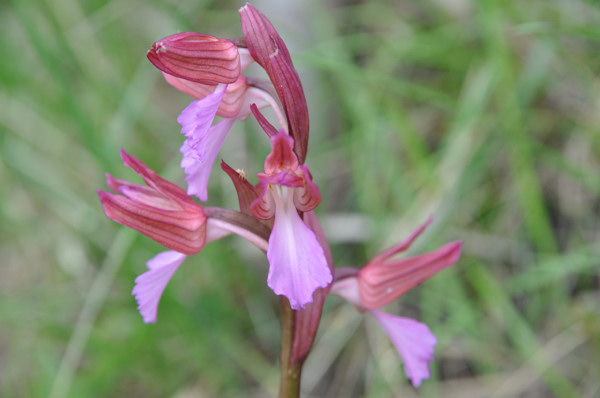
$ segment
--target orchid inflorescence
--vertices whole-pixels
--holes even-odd
[[[113,220],[138,231],[170,249],[155,256],[146,264],[149,270],[136,279],[133,293],[145,323],[156,323],[159,300],[169,280],[187,256],[200,253],[206,244],[233,233],[245,238],[266,253],[269,265],[267,284],[275,294],[282,296],[282,311],[290,313],[288,329],[290,340],[285,357],[289,363],[301,365],[310,351],[318,327],[326,295],[333,294],[346,299],[360,311],[371,313],[389,337],[404,361],[406,374],[416,388],[430,375],[429,363],[432,359],[436,338],[425,324],[383,312],[382,308],[435,273],[455,263],[460,255],[461,242],[450,243],[433,252],[410,258],[399,259],[394,256],[407,249],[431,222],[431,218],[404,241],[378,255],[362,268],[334,267],[330,248],[314,211],[321,201],[320,191],[305,163],[309,133],[308,109],[300,80],[284,42],[267,18],[249,3],[240,9],[243,38],[229,40],[192,32],[171,35],[153,44],[146,56],[163,74],[168,83],[194,99],[177,119],[185,138],[180,150],[183,155],[181,166],[186,173],[187,191],[159,176],[139,160],[122,150],[122,162],[143,178],[145,185],[124,181],[107,175],[107,184],[114,193],[98,191],[106,215]],[[253,115],[270,140],[272,149],[264,161],[264,172],[256,174],[259,183],[253,185],[240,173],[222,161],[221,168],[230,177],[238,196],[240,211],[200,205],[192,196],[203,202],[208,200],[207,187],[212,167],[233,124]],[[244,75],[246,67],[255,61],[267,74],[269,80]],[[264,107],[271,107],[275,115],[276,127],[260,112]]]

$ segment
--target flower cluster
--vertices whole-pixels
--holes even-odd
[[[153,44],[146,57],[162,72],[167,83],[194,99],[177,119],[184,137],[181,166],[186,174],[187,191],[160,177],[139,160],[122,150],[123,163],[143,178],[145,185],[128,182],[107,175],[107,184],[113,192],[98,191],[104,211],[110,219],[136,230],[170,249],[155,256],[147,264],[149,270],[136,279],[133,293],[145,323],[155,322],[160,298],[170,279],[186,257],[200,252],[207,243],[233,233],[243,237],[265,252],[269,265],[267,283],[274,293],[284,297],[296,320],[293,360],[302,361],[310,349],[318,326],[325,297],[333,293],[353,303],[358,310],[370,312],[389,336],[405,362],[405,372],[416,387],[428,376],[436,338],[423,323],[382,312],[381,308],[433,274],[457,261],[460,254],[460,243],[451,243],[431,253],[408,259],[391,259],[394,255],[406,249],[426,227],[430,220],[403,242],[378,255],[362,268],[334,268],[328,244],[314,211],[321,201],[320,191],[305,163],[309,133],[308,111],[301,83],[284,42],[265,16],[248,4],[240,9],[243,38],[229,40],[192,32],[177,33]],[[238,195],[240,210],[203,206],[193,196],[203,203],[208,200],[207,186],[213,165],[233,124],[254,115],[270,141],[272,149],[264,161],[264,172],[255,174],[259,182],[255,185],[223,161],[221,167],[230,177]],[[266,73],[268,80],[245,75],[246,68],[255,61]],[[271,106],[275,115],[275,126],[261,114],[261,109]]]

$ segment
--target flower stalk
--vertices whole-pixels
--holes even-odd
[[[280,381],[279,398],[298,398],[300,393],[300,384],[303,361],[293,361],[293,354],[295,341],[296,317],[297,311],[292,309],[288,300],[284,297],[280,298],[281,318],[281,342],[280,365]]]

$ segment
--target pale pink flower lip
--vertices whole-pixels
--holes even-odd
[[[288,298],[292,309],[302,309],[308,303],[312,302],[312,296],[315,290],[320,287],[326,287],[333,279],[322,248],[314,234],[304,223],[300,218],[294,205],[292,196],[284,193],[281,198],[277,195],[273,195],[275,203],[275,215],[273,229],[269,241],[267,256],[270,265],[267,283],[276,294],[283,295]]]
[[[157,318],[158,305],[163,292],[171,278],[185,259],[187,255],[173,251],[166,251],[159,254],[147,262],[148,271],[136,278],[135,282],[135,286],[132,292],[138,303],[138,309],[145,323],[155,323]]]
[[[404,368],[406,375],[411,381],[414,387],[419,387],[422,381],[430,377],[429,362],[434,359],[434,348],[437,343],[436,337],[425,324],[419,322],[411,319],[396,316],[377,310],[372,310],[371,312],[388,336],[399,353],[404,363]]]

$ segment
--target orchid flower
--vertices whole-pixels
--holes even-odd
[[[159,300],[169,280],[188,255],[199,253],[206,244],[232,233],[242,236],[262,250],[267,250],[268,229],[253,218],[228,209],[205,208],[196,203],[182,188],[162,178],[140,161],[122,150],[121,153],[124,164],[130,167],[145,180],[146,186],[117,179],[107,174],[107,185],[118,194],[102,191],[97,191],[106,215],[114,221],[138,231],[172,250],[160,253],[147,263],[149,270],[136,279],[133,294],[138,302],[138,308],[146,323],[155,323]]]
[[[138,231],[173,250],[160,254],[148,262],[149,271],[137,278],[133,292],[138,302],[138,308],[146,323],[156,321],[157,308],[160,297],[171,277],[188,254],[198,253],[205,246],[207,231],[207,218],[202,207],[192,200],[180,187],[160,177],[139,160],[122,150],[121,155],[125,165],[133,168],[135,172],[142,176],[147,186],[117,179],[107,174],[107,185],[121,195],[100,191],[98,193],[106,215],[113,220]]]
[[[265,173],[256,174],[259,178],[260,196],[251,204],[250,209],[255,216],[262,219],[274,218],[273,230],[270,235],[267,256],[270,265],[268,277],[268,286],[277,294],[287,297],[293,309],[303,309],[307,303],[312,302],[312,295],[317,288],[328,286],[333,279],[322,248],[314,234],[302,220],[298,213],[311,211],[318,205],[321,199],[319,189],[313,182],[307,167],[299,164],[298,159],[293,150],[293,138],[281,131],[271,137],[272,151],[267,157],[264,164]]]
[[[436,338],[426,325],[414,320],[385,313],[380,309],[437,272],[455,263],[460,256],[461,242],[454,242],[446,245],[433,252],[406,259],[390,259],[396,254],[407,249],[432,221],[431,218],[403,241],[375,257],[365,266],[359,270],[352,268],[343,267],[336,269],[336,280],[332,286],[330,293],[340,296],[353,304],[361,311],[369,311],[381,326],[390,339],[404,361],[405,372],[415,388],[419,386],[423,380],[430,377],[429,363],[433,358],[434,348],[437,343]]]
[[[169,36],[153,44],[146,57],[161,71],[169,84],[196,99],[179,116],[178,121],[186,138],[180,150],[183,155],[181,165],[187,176],[188,194],[197,196],[202,201],[208,201],[207,187],[213,164],[235,120],[244,120],[251,114],[250,105],[254,104],[259,108],[271,105],[281,125],[287,125],[285,118],[268,86],[255,79],[251,80],[240,73],[254,60],[246,48],[238,48],[232,41],[192,32],[185,32]],[[224,119],[213,125],[216,116],[220,116]]]

